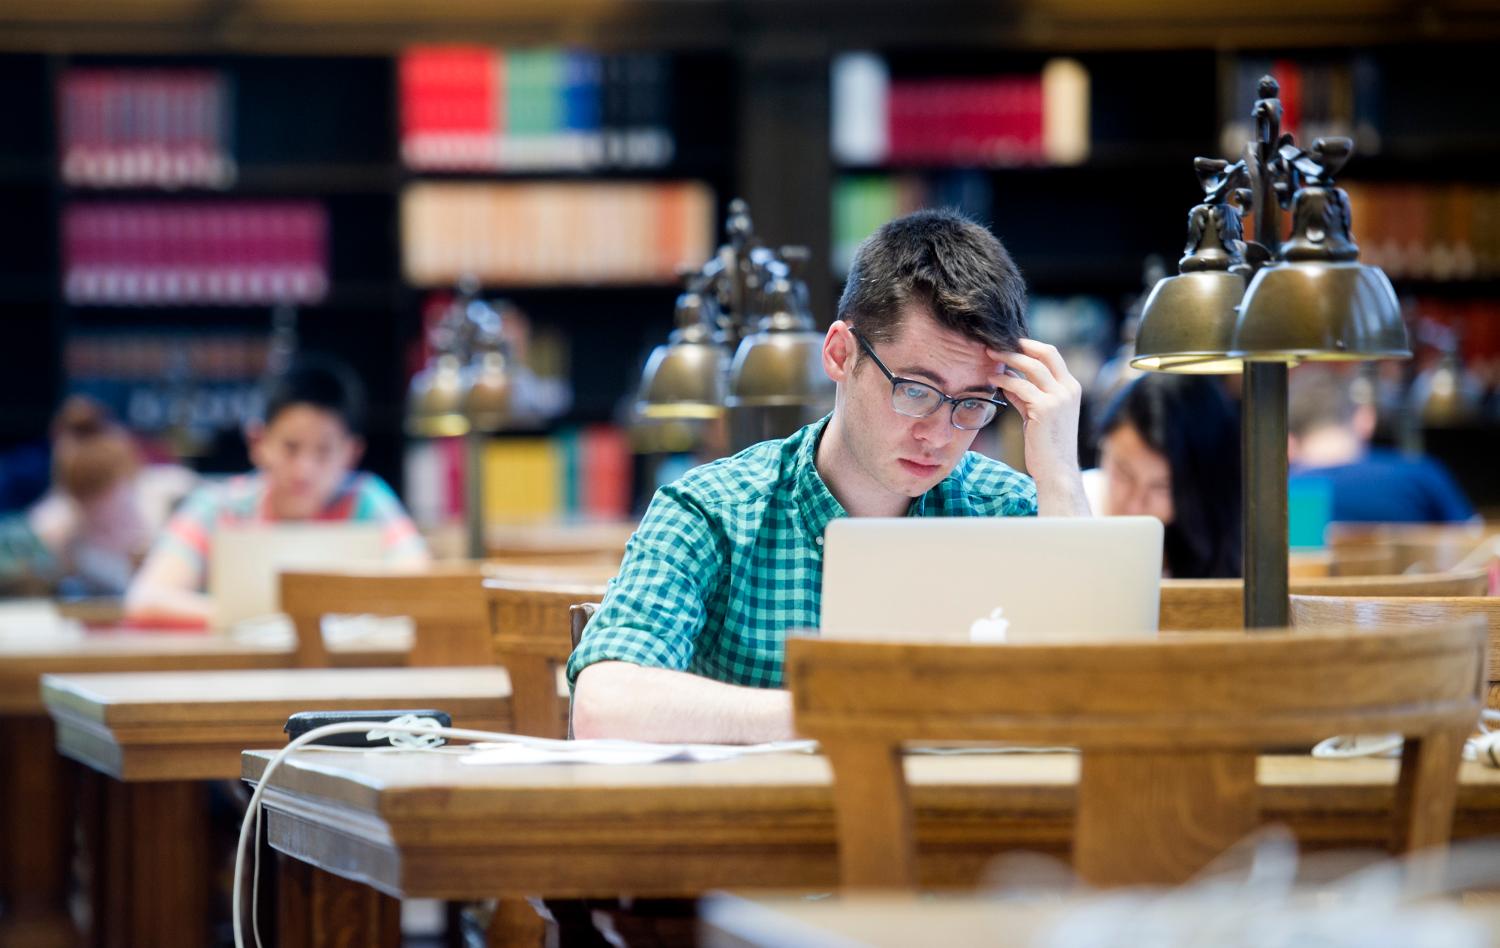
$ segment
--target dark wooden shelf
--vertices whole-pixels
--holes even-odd
[[[242,198],[247,197],[392,194],[401,180],[400,170],[392,164],[314,164],[241,165],[234,180],[225,187],[195,185],[179,187],[148,185],[115,187],[70,185],[66,188],[70,196],[97,198],[116,197],[166,199]]]
[[[52,163],[45,158],[21,158],[9,156],[0,156],[0,185],[35,185],[50,186],[52,182]]]
[[[212,325],[224,324],[238,326],[268,321],[270,313],[277,304],[259,302],[219,304],[194,302],[181,304],[139,303],[100,304],[66,304],[72,321],[90,326],[119,324],[121,328],[144,325],[150,327],[169,325],[175,328],[203,322],[205,318],[213,319]],[[391,308],[399,292],[398,283],[381,280],[345,280],[335,282],[327,295],[317,302],[291,304],[301,312],[337,309]]]
[[[711,179],[718,175],[718,169],[705,164],[673,164],[658,167],[577,169],[557,168],[500,170],[433,170],[410,168],[402,168],[402,182],[512,183],[558,181],[565,182],[586,182],[590,181],[611,182],[633,181],[660,182]]]
[[[541,294],[569,294],[573,293],[592,294],[612,292],[638,294],[643,293],[678,292],[682,285],[680,281],[674,279],[653,282],[589,283],[532,283],[482,284],[479,291],[485,295],[504,295],[510,293]],[[407,285],[407,289],[414,293],[425,294],[448,291],[453,288],[447,285],[431,286]]]
[[[846,174],[908,174],[931,175],[962,172],[975,172],[996,175],[1030,175],[1087,176],[1159,169],[1178,169],[1191,180],[1193,158],[1202,155],[1212,155],[1216,149],[1203,143],[1183,142],[1144,146],[1117,144],[1094,145],[1087,161],[1077,164],[1024,163],[1010,164],[913,163],[909,164],[885,163],[873,165],[853,164],[837,164],[836,171]]]
[[[1462,182],[1500,184],[1500,140],[1467,139],[1447,143],[1437,140],[1431,142],[1386,145],[1377,153],[1356,153],[1345,169],[1340,181],[1376,183],[1387,181],[1444,185]]]
[[[1500,279],[1494,278],[1460,280],[1441,280],[1400,277],[1391,277],[1392,283],[1398,294],[1404,296],[1428,296],[1450,298],[1481,298],[1485,297],[1500,298]]]
[[[28,305],[45,306],[50,305],[54,298],[55,288],[53,281],[48,278],[31,274],[0,274],[0,303],[11,305]]]

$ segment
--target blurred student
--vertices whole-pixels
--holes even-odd
[[[123,592],[135,567],[148,548],[152,531],[138,504],[135,487],[143,460],[134,439],[98,402],[83,396],[72,396],[60,408],[51,427],[51,485],[46,494],[27,510],[0,520],[0,586],[10,593],[116,595]]]
[[[1102,515],[1150,515],[1164,523],[1164,574],[1179,578],[1227,578],[1241,575],[1241,518],[1238,411],[1215,380],[1202,376],[1147,374],[1122,388],[1103,410],[1098,427],[1100,468],[1085,477],[1094,511]]]
[[[363,395],[357,379],[344,365],[328,360],[303,358],[270,380],[263,421],[246,429],[254,471],[202,488],[189,497],[168,523],[127,593],[126,612],[133,621],[208,622],[212,607],[205,590],[214,533],[218,525],[292,521],[382,523],[385,559],[395,565],[414,566],[429,562],[423,539],[390,488],[376,475],[356,471],[364,446],[362,437]]]
[[[1440,462],[1424,457],[1410,458],[1393,451],[1371,447],[1370,442],[1376,423],[1375,406],[1355,401],[1348,378],[1320,366],[1305,366],[1290,374],[1288,448],[1292,476],[1319,479],[1330,485],[1332,521],[1381,522],[1456,522],[1470,520],[1476,515],[1467,497]]]

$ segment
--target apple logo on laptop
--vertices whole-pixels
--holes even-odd
[[[1002,643],[1006,641],[1009,622],[1003,616],[1003,607],[996,607],[988,617],[976,619],[970,626],[970,638],[973,643]]]

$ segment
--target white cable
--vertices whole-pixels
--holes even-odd
[[[1350,735],[1333,737],[1320,742],[1311,751],[1312,757],[1334,759],[1381,756],[1398,756],[1405,739],[1400,735],[1389,734],[1385,735]],[[1490,767],[1500,768],[1500,731],[1492,731],[1490,724],[1500,724],[1500,710],[1482,709],[1477,725],[1478,735],[1465,740],[1463,758],[1469,761],[1476,761]]]
[[[397,741],[408,741],[406,749],[434,749],[434,739],[443,738],[474,742],[489,741],[515,741],[516,735],[485,731],[441,727],[435,719],[406,715],[389,722],[345,722],[326,725],[313,729],[291,741],[268,762],[259,779],[248,804],[237,844],[232,894],[232,915],[235,948],[244,948],[241,896],[248,838],[253,828],[258,828],[262,797],[273,773],[291,753],[322,738],[337,734],[364,733],[372,740],[385,739],[398,746]],[[261,946],[258,928],[258,863],[252,895],[252,935],[257,948]]]

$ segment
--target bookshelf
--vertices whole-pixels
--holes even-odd
[[[518,419],[487,446],[486,515],[492,519],[619,518],[636,509],[635,464],[622,429],[645,353],[670,330],[680,268],[699,266],[718,244],[718,222],[733,190],[733,113],[723,107],[735,97],[731,61],[721,54],[662,50],[593,51],[577,49],[468,46],[411,46],[397,55],[403,290],[427,323],[460,278],[476,278],[486,299],[502,300],[521,313],[531,328],[530,372],[566,389],[567,410],[550,418]],[[462,450],[452,442],[411,440],[406,453],[407,496],[420,520],[443,510],[451,517],[462,486]],[[408,335],[407,364],[413,371],[426,360],[426,336],[415,330]]]
[[[315,3],[289,21],[268,8],[236,9],[232,56],[212,25],[119,20],[113,7],[100,5],[90,18],[112,28],[46,25],[46,4],[23,3],[9,49],[142,49],[141,54],[9,53],[0,56],[0,77],[16,94],[0,131],[0,195],[8,220],[0,235],[0,299],[12,330],[0,376],[1,442],[38,439],[62,388],[65,342],[76,333],[269,332],[271,306],[111,308],[70,304],[61,293],[60,222],[73,201],[316,201],[327,213],[328,289],[319,303],[298,309],[303,345],[345,352],[370,384],[373,402],[370,465],[393,481],[402,479],[404,384],[420,357],[422,312],[439,287],[403,277],[402,198],[415,187],[702,183],[710,190],[715,222],[732,196],[747,197],[768,240],[812,245],[814,310],[826,320],[842,283],[843,263],[865,222],[909,206],[953,199],[993,225],[1051,311],[1109,312],[1116,324],[1141,287],[1142,262],[1151,253],[1175,262],[1196,190],[1190,158],[1217,154],[1240,61],[1305,62],[1313,76],[1349,71],[1365,56],[1377,80],[1378,151],[1361,145],[1342,181],[1371,194],[1463,188],[1482,196],[1500,184],[1500,101],[1487,93],[1500,18],[1449,6],[1434,20],[1369,2],[1290,25],[1273,17],[1253,22],[1209,10],[1170,21],[1131,4],[1105,4],[1106,16],[1038,5],[1018,21],[969,4],[948,4],[917,23],[900,4],[859,4],[836,16],[794,5],[649,4],[618,17],[561,3],[553,14],[485,11],[443,0],[417,13],[382,4],[380,17]],[[665,57],[670,156],[663,161],[543,160],[413,163],[403,154],[402,63],[414,40],[467,44],[478,65],[502,75],[508,49],[549,52],[552,64],[521,58],[521,69],[555,76],[580,49],[599,61],[642,52]],[[1087,152],[1080,160],[1037,160],[1030,156],[836,155],[835,57],[873,50],[892,82],[968,84],[973,92],[997,77],[1040,77],[1053,59],[1076,60],[1088,75]],[[227,77],[234,179],[226,186],[75,188],[62,180],[54,99],[69,68],[216,71]],[[556,429],[610,422],[637,382],[640,357],[669,330],[676,286],[659,275],[587,281],[496,275],[483,290],[523,308],[537,329],[564,337],[573,404]],[[1430,267],[1392,275],[1403,298],[1439,325],[1457,324],[1465,357],[1483,376],[1500,279],[1477,266],[1469,277]],[[513,128],[482,108],[485,155],[502,155]],[[1359,212],[1356,237],[1379,245],[1382,213]],[[539,146],[531,153],[598,156],[575,143]],[[571,132],[567,91],[549,100]]]
[[[1416,359],[1386,372],[1403,392],[1418,391],[1415,381],[1455,348],[1463,364],[1463,388],[1476,394],[1462,430],[1495,447],[1500,440],[1500,162],[1500,106],[1484,93],[1490,47],[1449,43],[1344,49],[1209,48],[1142,51],[1036,50],[890,49],[835,57],[831,73],[832,261],[837,285],[859,240],[890,216],[925,206],[952,205],[993,226],[1029,279],[1038,334],[1052,331],[1084,372],[1113,349],[1115,332],[1096,332],[1101,309],[1117,327],[1141,286],[1142,263],[1154,253],[1172,268],[1182,245],[1186,212],[1200,197],[1189,162],[1196,155],[1219,156],[1242,141],[1256,78],[1270,71],[1281,81],[1289,128],[1303,142],[1324,134],[1353,136],[1357,152],[1341,179],[1354,203],[1355,232],[1366,261],[1387,269],[1410,316]],[[1070,103],[1046,95],[1044,75],[1061,60],[1077,64],[1088,78]],[[1449,455],[1460,475],[1474,468],[1455,453],[1463,439],[1451,431],[1417,431],[1401,438]],[[1054,114],[1087,130],[1084,142],[1063,153],[1049,152],[1043,134]],[[1475,475],[1464,482],[1478,504],[1500,503],[1491,481]],[[984,131],[999,121],[1003,147],[984,147]],[[904,147],[913,125],[928,136],[925,148]],[[1414,418],[1421,414],[1405,393],[1395,402]],[[1019,102],[1005,102],[1005,90],[1020,87]]]
[[[574,393],[563,416],[498,438],[573,441],[614,421],[644,354],[671,326],[678,263],[698,263],[714,246],[720,206],[732,194],[733,113],[719,107],[734,98],[732,64],[722,53],[591,53],[554,47],[507,51],[496,47],[477,56],[512,85],[511,120],[491,130],[509,162],[413,161],[403,93],[408,52],[333,57],[284,55],[0,55],[0,80],[26,93],[0,129],[0,189],[11,225],[0,233],[0,302],[13,325],[0,388],[12,410],[0,424],[0,445],[40,440],[56,402],[69,389],[96,394],[167,450],[208,471],[242,466],[244,454],[224,450],[243,417],[256,407],[253,384],[265,366],[277,304],[294,304],[299,344],[342,354],[365,380],[371,403],[366,464],[400,488],[405,471],[404,399],[409,375],[421,359],[423,310],[461,274],[477,269],[487,297],[505,297],[527,313],[548,371],[568,378]],[[428,253],[427,266],[404,272],[415,229],[402,213],[436,196],[461,205],[479,193],[494,207],[526,207],[527,198],[584,206],[609,196],[617,208],[608,237],[579,262],[561,252],[583,226],[528,228],[530,257],[486,269]],[[592,126],[577,90],[557,82],[580,69],[596,84]],[[525,115],[525,105],[548,97],[560,112]],[[575,485],[570,509],[614,509],[602,501],[582,505]],[[220,273],[209,265],[217,258],[248,272]],[[517,228],[503,212],[484,228]],[[429,233],[444,234],[443,220],[428,213]]]

